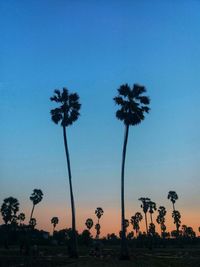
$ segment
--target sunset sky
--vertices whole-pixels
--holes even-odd
[[[0,56],[0,206],[6,197],[13,196],[20,201],[20,212],[25,212],[28,221],[32,204],[29,198],[34,188],[41,188],[45,197],[36,207],[34,216],[37,220],[38,229],[53,230],[49,220],[54,216],[58,216],[60,220],[58,229],[71,226],[71,217],[68,180],[61,127],[51,123],[49,110],[55,106],[48,100],[55,88],[67,87],[70,91],[79,93],[82,105],[80,119],[67,131],[71,159],[73,182],[76,205],[77,227],[79,231],[83,231],[86,218],[90,217],[95,219],[94,210],[99,206],[105,210],[102,219],[102,235],[113,232],[118,233],[120,228],[120,172],[124,129],[124,125],[115,118],[116,107],[113,100],[119,86],[124,83],[139,83],[145,85],[151,100],[151,111],[141,125],[131,128],[128,143],[125,180],[126,218],[129,219],[137,211],[141,211],[138,197],[150,197],[159,206],[164,205],[168,212],[167,219],[168,231],[175,228],[171,218],[172,206],[166,195],[170,189],[176,191],[179,197],[176,206],[182,215],[181,222],[197,229],[200,224],[200,103],[200,2],[193,0],[147,0],[109,0],[96,1],[88,0],[57,0],[27,1],[1,0],[0,5],[0,27],[1,31]]]

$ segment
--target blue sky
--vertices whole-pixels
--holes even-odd
[[[0,145],[1,149],[0,158],[0,203],[6,197],[12,195],[19,199],[22,210],[26,210],[28,218],[30,206],[29,196],[34,188],[41,188],[44,192],[44,199],[36,211],[41,217],[38,221],[38,226],[48,225],[49,217],[59,214],[64,225],[70,222],[70,209],[68,184],[61,128],[53,124],[50,119],[49,111],[53,106],[48,99],[56,88],[68,87],[69,90],[78,92],[82,104],[81,117],[68,131],[74,186],[80,228],[84,223],[84,219],[92,213],[96,206],[102,206],[105,210],[105,225],[112,211],[117,217],[120,207],[120,174],[121,154],[124,130],[123,124],[115,119],[116,108],[113,101],[117,88],[124,83],[140,83],[146,86],[148,94],[151,99],[151,111],[142,124],[131,129],[129,138],[126,167],[126,196],[127,216],[139,209],[138,197],[149,196],[158,203],[171,208],[166,198],[167,192],[174,188],[180,197],[179,208],[184,213],[183,218],[187,221],[189,212],[196,211],[200,203],[199,197],[200,193],[199,168],[200,154],[199,150],[200,122],[199,116],[200,80],[199,72],[200,68],[200,2],[196,1],[88,1],[4,1],[0,3],[1,14],[0,19],[1,34],[0,53]],[[40,215],[49,209],[48,216]]]

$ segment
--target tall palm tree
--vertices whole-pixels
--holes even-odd
[[[176,211],[175,207],[175,203],[177,199],[178,201],[178,196],[176,192],[174,191],[169,191],[168,194],[167,198],[170,199],[171,203],[172,201],[173,209],[172,216],[174,219],[174,223],[176,226],[177,236],[179,235],[180,221],[181,216],[179,211]]]
[[[149,203],[149,211],[150,215],[151,223],[153,223],[153,219],[152,215],[156,209],[156,203],[150,200]]]
[[[35,208],[35,204],[36,206],[40,201],[41,203],[42,197],[43,199],[43,194],[42,190],[38,189],[34,189],[32,195],[31,193],[30,199],[33,203],[33,205],[30,217],[30,222],[33,216],[33,213]]]
[[[73,191],[71,169],[69,152],[67,140],[67,135],[66,131],[67,127],[73,124],[78,118],[80,114],[79,112],[81,107],[81,105],[79,102],[79,97],[77,93],[69,93],[68,89],[67,88],[63,88],[62,92],[58,90],[55,90],[54,93],[53,97],[50,98],[50,100],[55,102],[61,106],[51,110],[51,118],[53,122],[57,124],[60,122],[63,132],[64,144],[67,163],[68,173],[69,178],[70,196],[71,200],[72,222],[72,244],[71,257],[76,258],[78,257],[77,244],[76,229],[75,206]]]
[[[150,100],[148,97],[143,95],[146,91],[145,87],[137,84],[134,84],[132,88],[127,84],[122,84],[118,90],[118,95],[114,99],[115,103],[121,107],[116,113],[116,118],[124,122],[125,128],[125,132],[123,148],[122,156],[121,179],[121,229],[122,233],[121,244],[121,259],[129,259],[129,255],[126,238],[125,231],[125,214],[124,191],[124,181],[125,163],[127,144],[128,140],[129,128],[130,126],[134,126],[140,124],[145,118],[144,114],[149,112],[150,108],[148,107]]]
[[[54,233],[56,225],[60,222],[59,221],[58,217],[52,217],[51,222],[53,226],[53,233]]]
[[[145,217],[146,232],[147,235],[148,233],[148,224],[147,217],[147,213],[149,209],[149,203],[150,199],[148,198],[142,197],[138,199],[142,202],[141,207],[143,210]]]
[[[173,211],[175,211],[175,203],[177,199],[178,201],[178,196],[176,192],[174,191],[169,191],[168,194],[167,198],[170,199],[171,203],[172,202],[173,207]]]
[[[1,209],[0,211],[2,215],[2,217],[6,225],[10,222],[10,223],[15,222],[17,217],[16,215],[19,210],[19,203],[17,199],[12,197],[7,197],[9,198],[5,198],[1,207]]]

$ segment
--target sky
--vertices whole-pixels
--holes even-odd
[[[101,222],[102,235],[113,232],[118,233],[120,228],[120,174],[124,128],[124,124],[115,118],[116,108],[113,99],[120,85],[126,83],[130,84],[139,83],[147,87],[147,94],[151,99],[151,111],[140,125],[130,129],[126,161],[125,190],[126,219],[129,219],[136,211],[141,211],[138,197],[150,197],[158,206],[163,205],[167,208],[167,222],[168,230],[175,229],[171,216],[172,206],[167,197],[168,190],[175,190],[179,197],[175,207],[181,212],[183,224],[191,225],[197,232],[200,219],[199,207],[200,203],[200,144],[199,140],[200,132],[200,74],[200,1],[172,0],[133,0],[87,1],[75,0],[22,1],[2,0],[0,4],[0,28],[1,32],[0,55],[0,204],[5,197],[14,196],[20,201],[20,212],[25,212],[27,223],[30,215],[32,204],[29,198],[34,188],[40,188],[44,194],[43,201],[36,206],[34,213],[38,229],[53,230],[50,221],[53,216],[59,216],[58,230],[70,226],[71,222],[69,187],[61,127],[52,123],[49,111],[56,106],[49,100],[55,89],[68,88],[70,92],[75,92],[79,94],[82,106],[80,119],[67,129],[71,161],[73,183],[76,206],[77,228],[80,233],[85,227],[85,220],[89,217],[96,221],[94,212],[96,207],[101,207],[105,210]],[[141,226],[144,230],[144,221]]]

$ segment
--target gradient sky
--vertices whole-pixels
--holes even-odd
[[[131,128],[128,145],[125,184],[127,219],[140,209],[139,197],[149,197],[159,205],[164,205],[168,210],[168,225],[172,227],[171,210],[171,203],[166,199],[168,190],[175,190],[179,196],[176,207],[182,213],[182,223],[193,226],[196,231],[200,223],[199,207],[200,203],[200,140],[200,74],[200,2],[195,0],[137,1],[119,0],[85,1],[77,0],[19,1],[4,0],[0,1],[0,27],[1,31],[0,56],[0,204],[5,197],[14,196],[20,201],[20,211],[26,213],[27,219],[30,215],[31,203],[29,197],[34,188],[40,188],[44,193],[44,200],[35,208],[35,215],[39,228],[51,229],[50,220],[52,216],[57,216],[61,219],[57,229],[70,226],[71,220],[68,179],[67,174],[61,127],[54,125],[51,121],[49,111],[54,105],[48,101],[54,89],[66,86],[71,92],[78,92],[82,104],[81,117],[68,131],[76,207],[78,231],[83,230],[86,217],[95,218],[94,211],[97,206],[101,206],[105,211],[102,221],[102,234],[113,231],[118,232],[120,227],[120,173],[124,126],[115,117],[116,108],[113,101],[117,88],[124,83],[139,83],[145,85],[151,100],[151,112],[140,126]]]

